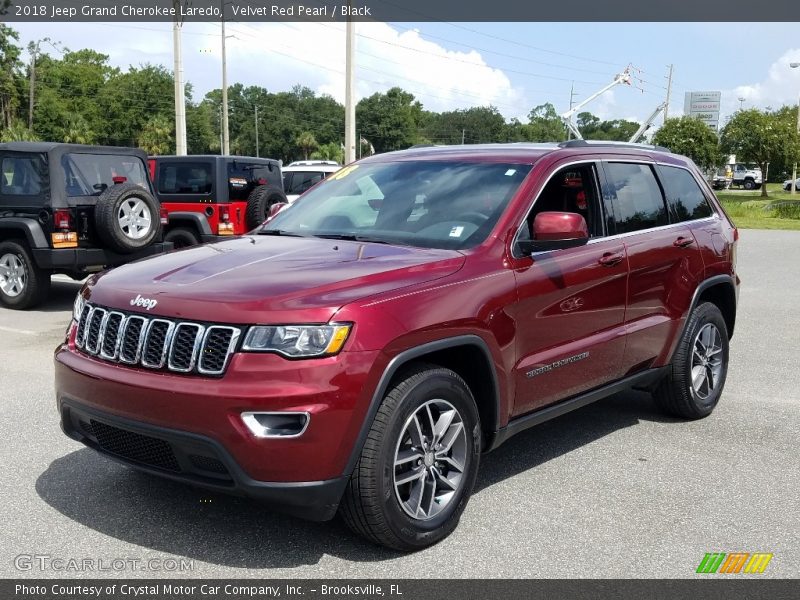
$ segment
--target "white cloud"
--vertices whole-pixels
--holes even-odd
[[[800,48],[794,48],[787,51],[769,66],[765,79],[759,82],[741,85],[722,93],[722,112],[726,115],[730,115],[739,108],[739,98],[744,98],[743,107],[748,108],[754,107],[761,108],[769,107],[776,109],[787,104],[797,104],[800,91],[800,68],[790,68],[790,62],[800,62]]]

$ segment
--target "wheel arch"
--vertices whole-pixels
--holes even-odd
[[[177,211],[173,212],[169,212],[168,219],[168,223],[164,230],[165,235],[173,228],[178,227],[188,227],[195,230],[199,239],[203,235],[212,235],[213,233],[208,220],[204,214],[199,212],[185,211]]]
[[[40,224],[35,219],[20,217],[12,217],[0,219],[0,241],[4,241],[13,239],[25,241],[30,249],[39,248],[49,248],[49,244]]]
[[[736,318],[736,311],[737,305],[735,287],[733,280],[730,276],[724,275],[718,275],[705,280],[700,284],[695,292],[687,317],[688,323],[688,315],[699,305],[704,302],[710,302],[716,305],[722,314],[726,324],[729,339],[733,337]]]
[[[392,358],[384,370],[373,394],[359,434],[346,467],[345,475],[350,475],[355,467],[379,407],[391,384],[410,367],[421,362],[433,364],[450,369],[464,379],[473,394],[481,421],[481,426],[484,436],[484,447],[488,447],[499,427],[501,406],[499,380],[488,344],[478,335],[462,335],[438,340],[407,349]]]

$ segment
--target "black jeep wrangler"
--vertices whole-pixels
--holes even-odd
[[[52,273],[61,273],[80,280],[89,273],[171,249],[171,244],[161,242],[161,208],[153,194],[147,171],[146,154],[138,149],[35,142],[0,143],[0,303],[8,308],[21,309],[33,307],[47,297]]]

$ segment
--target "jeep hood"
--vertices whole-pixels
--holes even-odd
[[[127,264],[94,277],[88,283],[88,299],[93,303],[118,309],[192,320],[235,323],[327,322],[340,307],[359,299],[434,280],[456,272],[464,263],[464,257],[459,251],[415,248],[380,244],[310,238],[264,236],[254,235],[179,251]],[[142,300],[134,307],[136,297],[158,302],[149,310]]]

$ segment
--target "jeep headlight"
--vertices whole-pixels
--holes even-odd
[[[336,354],[340,351],[349,334],[351,328],[351,324],[332,324],[328,325],[293,325],[271,326],[252,326],[244,339],[243,351],[266,352],[273,352],[292,358],[304,358],[328,356]]]
[[[74,301],[72,319],[77,323],[79,322],[82,313],[86,302],[83,296],[81,291],[79,291]]]

